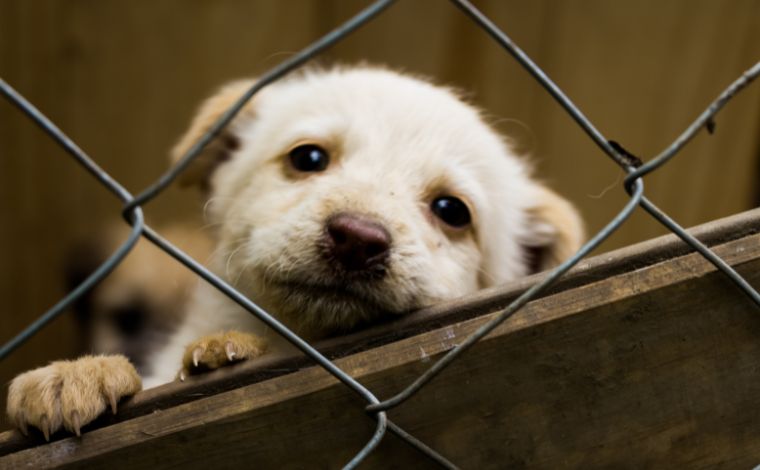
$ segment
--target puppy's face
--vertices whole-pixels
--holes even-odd
[[[148,373],[151,365],[147,360],[151,352],[164,345],[168,336],[173,332],[184,316],[186,304],[198,280],[193,273],[147,241],[142,239],[112,273],[75,303],[74,308],[87,352],[99,354],[124,354],[143,373]],[[129,231],[122,221],[109,224],[73,246],[64,269],[67,291],[77,286],[125,241]],[[202,232],[189,226],[175,225],[160,228],[160,232],[196,259],[206,261],[211,248],[210,242]]]
[[[234,284],[302,334],[317,336],[350,328],[386,312],[400,313],[527,274],[533,265],[542,267],[577,247],[581,234],[576,214],[568,204],[532,181],[524,165],[469,105],[459,100],[449,91],[409,77],[375,69],[348,69],[306,74],[277,83],[263,90],[187,174],[192,181],[205,185],[209,192],[208,215],[218,227],[217,269]],[[180,155],[251,83],[232,84],[207,102],[174,153]]]

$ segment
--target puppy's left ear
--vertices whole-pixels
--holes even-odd
[[[528,210],[528,235],[522,242],[529,268],[529,273],[539,272],[556,266],[576,252],[581,246],[584,241],[585,233],[581,217],[575,208],[566,200],[542,185],[535,185],[536,193]]]
[[[180,184],[185,186],[196,185],[205,190],[209,189],[211,176],[216,168],[230,158],[232,153],[237,150],[240,144],[238,133],[241,123],[253,118],[253,106],[250,100],[229,124],[205,147],[201,153],[179,177]],[[171,152],[171,159],[174,164],[186,154],[189,150],[240,97],[254,84],[256,80],[240,80],[226,85],[202,104],[189,128],[174,147]]]

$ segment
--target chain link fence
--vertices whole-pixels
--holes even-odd
[[[103,170],[82,150],[36,108],[0,78],[0,93],[33,121],[107,189],[116,195],[123,203],[122,215],[132,228],[128,239],[81,284],[0,349],[1,361],[53,319],[69,308],[75,301],[109,274],[125,257],[141,237],[145,237],[262,321],[365,400],[367,415],[376,421],[376,430],[369,442],[345,465],[346,469],[355,468],[376,448],[388,431],[398,436],[444,468],[458,468],[454,464],[388,419],[387,412],[423,389],[425,385],[474,344],[511,316],[586,256],[622,225],[639,206],[675,234],[731,279],[734,284],[760,307],[760,294],[716,254],[688,233],[644,195],[644,177],[670,160],[703,128],[710,132],[714,130],[714,117],[723,106],[760,74],[760,61],[751,67],[719,95],[695,121],[662,152],[645,163],[625,150],[623,146],[604,137],[563,92],[508,36],[466,0],[449,0],[455,5],[526,69],[567,112],[605,154],[625,171],[624,188],[631,197],[619,213],[575,254],[549,273],[542,281],[528,289],[501,312],[464,341],[449,351],[411,384],[393,397],[382,400],[248,298],[174,246],[145,224],[142,207],[161,194],[221,131],[259,90],[294,70],[370,21],[393,4],[395,0],[378,0],[329,33],[266,73],[218,119],[216,123],[199,139],[175,165],[141,193],[133,195]]]

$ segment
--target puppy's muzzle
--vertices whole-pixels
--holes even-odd
[[[347,271],[356,272],[382,272],[387,263],[391,245],[391,237],[388,231],[380,224],[365,216],[351,213],[339,213],[330,217],[326,222],[325,243],[325,253],[328,259]]]

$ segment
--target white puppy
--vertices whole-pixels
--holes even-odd
[[[479,112],[450,90],[386,70],[360,67],[303,72],[262,89],[184,175],[185,182],[200,185],[208,192],[207,212],[218,236],[212,269],[307,340],[347,331],[387,315],[399,314],[507,281],[556,264],[580,246],[582,226],[573,207],[533,179],[525,162],[514,155],[508,144],[485,123]],[[28,424],[50,432],[62,427],[75,432],[121,396],[140,388],[130,367],[118,358],[86,358],[71,362],[61,362],[17,376],[9,389],[9,417],[22,428]],[[216,368],[234,361],[286,348],[285,343],[247,312],[203,282],[184,323],[152,363],[154,374],[144,380],[148,387],[173,379],[181,367],[181,375]],[[173,153],[178,158],[254,81],[242,81],[227,86],[206,102]],[[79,382],[97,383],[103,392],[72,400],[77,390],[66,391],[66,376],[77,376]],[[90,369],[86,378],[80,370],[89,363],[111,359],[114,365]],[[41,393],[42,384],[58,380],[58,395]]]

